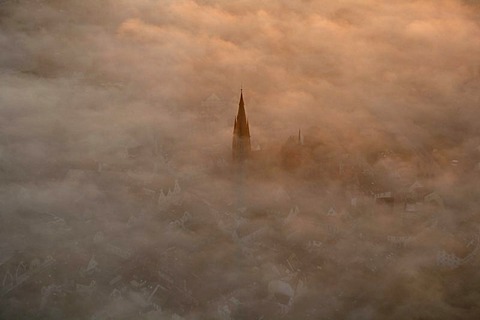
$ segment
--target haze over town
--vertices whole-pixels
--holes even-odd
[[[389,1],[367,0],[318,1],[134,0],[2,0],[0,10],[0,319],[477,319],[480,314],[480,220],[479,215],[480,135],[480,7],[476,1],[416,0]]]

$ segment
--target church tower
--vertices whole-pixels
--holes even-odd
[[[235,119],[233,134],[232,153],[234,161],[244,161],[249,155],[251,151],[250,136],[249,126],[246,114],[243,97],[243,90],[241,90],[240,100],[239,105],[238,113]]]

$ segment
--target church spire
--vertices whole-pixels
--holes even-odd
[[[243,160],[247,157],[251,150],[249,125],[246,114],[244,101],[243,96],[243,89],[242,87],[240,98],[238,111],[237,115],[235,119],[233,135],[232,151],[234,160]]]

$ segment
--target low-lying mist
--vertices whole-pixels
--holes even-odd
[[[2,0],[0,10],[0,319],[477,319],[480,314],[480,196],[480,113],[480,11],[476,1],[437,0],[384,2],[375,0],[316,1],[136,0]],[[232,161],[232,132],[242,87],[251,134],[252,154],[242,166]]]

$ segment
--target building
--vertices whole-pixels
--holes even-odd
[[[251,147],[249,126],[246,114],[243,97],[243,91],[241,90],[238,113],[235,119],[233,135],[232,149],[232,153],[234,161],[238,161],[242,162],[249,157],[251,151]]]

